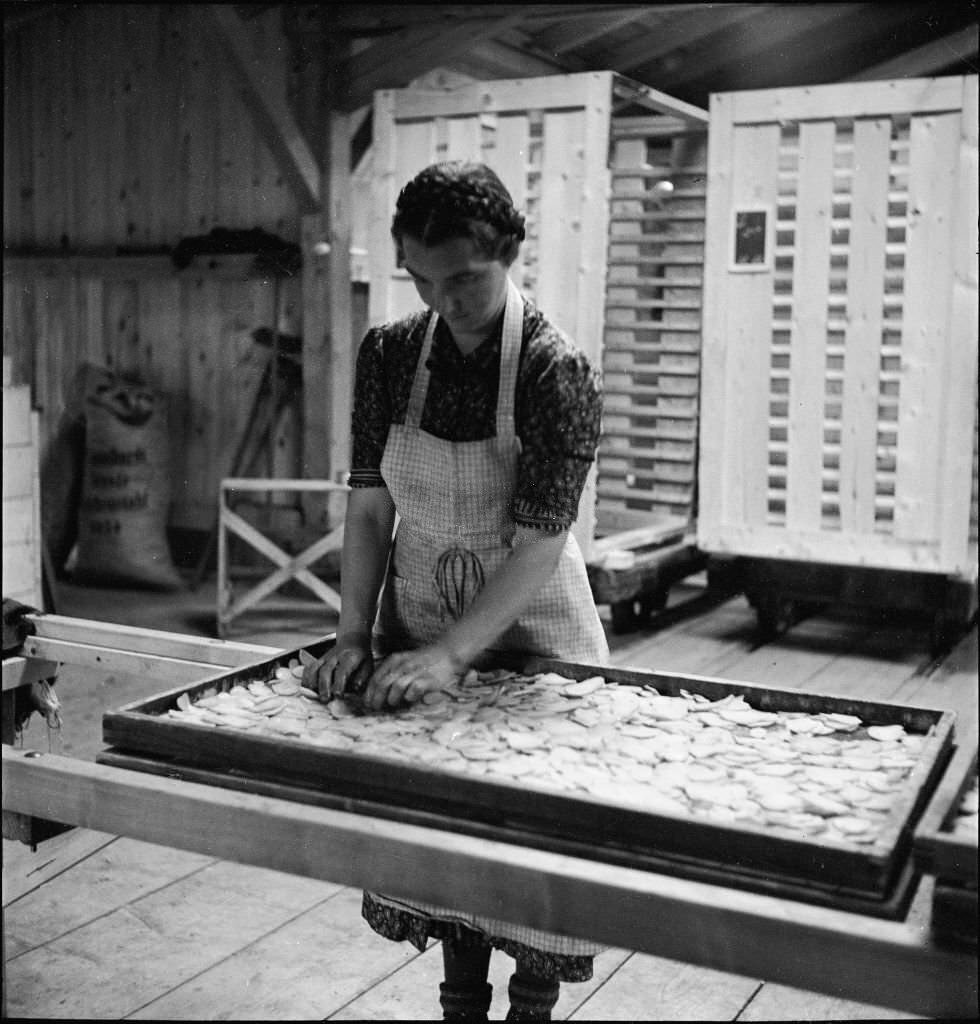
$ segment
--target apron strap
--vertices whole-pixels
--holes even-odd
[[[435,311],[431,311],[417,365],[405,418],[405,426],[413,428],[419,428],[430,377],[430,373],[427,365],[431,351],[435,328],[438,321],[438,316]]]
[[[524,305],[521,293],[511,279],[507,278],[508,291],[502,332],[500,370],[496,419],[496,434],[498,438],[509,438],[515,436],[515,397],[522,338]]]
[[[509,438],[515,435],[514,411],[516,386],[523,330],[523,297],[512,280],[507,278],[507,294],[502,331],[498,401],[496,415],[496,434],[498,438]],[[430,379],[430,373],[427,365],[431,352],[438,315],[432,310],[428,321],[417,365],[405,418],[405,427],[419,428]]]

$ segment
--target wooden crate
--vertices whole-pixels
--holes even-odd
[[[540,78],[424,85],[375,93],[370,240],[370,322],[376,325],[422,306],[408,273],[396,268],[389,227],[399,188],[425,165],[440,159],[477,159],[495,168],[526,217],[527,237],[511,273],[516,284],[602,368],[607,382],[606,420],[598,467],[586,483],[574,532],[587,559],[595,535],[648,524],[659,516],[689,521],[694,493],[697,408],[697,363],[701,241],[703,234],[705,112],[607,71]],[[669,176],[676,186],[667,217],[656,206],[655,183]]]
[[[42,541],[40,523],[39,444],[39,414],[31,408],[31,388],[25,385],[15,386],[10,379],[11,360],[4,356],[3,410],[3,595],[40,610],[44,603],[42,579]]]
[[[967,76],[716,94],[711,99],[697,541],[705,551],[977,578],[976,511],[977,320],[977,76]]]
[[[703,282],[707,133],[702,126],[667,117],[616,117],[612,119],[612,185],[604,344],[602,355],[605,409],[598,459],[597,533],[601,536],[658,523],[678,522],[683,527],[694,524]]]
[[[860,716],[866,724],[899,724],[925,737],[920,755],[877,842],[865,848],[820,837],[801,839],[778,836],[759,827],[637,809],[582,794],[563,793],[498,777],[479,776],[277,738],[187,724],[167,715],[184,693],[192,698],[257,678],[266,679],[295,655],[289,651],[267,662],[221,675],[110,711],[103,718],[103,739],[112,748],[98,757],[101,762],[229,786],[581,856],[852,909],[882,916],[902,916],[911,895],[915,869],[910,857],[912,830],[949,755],[954,714],[768,688],[704,677],[617,669],[535,658],[522,667],[528,673],[556,672],[578,680],[600,673],[621,686],[654,686],[662,695],[676,695],[683,689],[714,699],[741,693],[751,705],[763,710],[832,711]],[[328,642],[322,642],[312,653],[321,654]]]

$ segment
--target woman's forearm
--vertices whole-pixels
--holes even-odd
[[[525,530],[521,543],[516,544],[505,561],[490,577],[465,614],[440,637],[439,643],[461,667],[468,664],[504,632],[529,606],[556,569],[567,539],[567,532],[554,534]]]
[[[374,623],[378,598],[384,580],[391,543],[395,514],[393,505],[386,489],[380,488],[355,488],[349,493],[341,567],[341,609],[338,628],[338,643],[346,637],[361,636],[369,639]]]

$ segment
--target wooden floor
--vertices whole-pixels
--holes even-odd
[[[75,830],[41,845],[37,851],[4,840],[4,903],[7,1013],[13,1018],[220,1019],[437,1020],[441,953],[435,944],[424,953],[378,938],[360,919],[360,891],[248,867],[86,830]],[[977,732],[977,628],[942,659],[931,658],[926,623],[834,609],[799,623],[777,642],[757,644],[754,614],[742,596],[714,600],[695,580],[674,589],[668,609],[637,633],[610,637],[616,665],[676,671],[820,692],[956,710],[966,731]],[[903,1019],[900,1013],[612,948],[597,957],[593,981],[563,986],[555,1020],[812,1020]],[[175,596],[62,587],[57,610],[60,614],[199,635],[214,635],[214,585]],[[90,760],[101,747],[101,712],[161,689],[141,679],[76,672],[58,681],[67,719],[61,736],[49,737],[35,715],[23,738],[25,745]],[[236,622],[228,638],[292,649],[333,631],[336,619],[304,602],[269,602]],[[504,1018],[511,961],[498,952],[492,961],[493,1017]]]

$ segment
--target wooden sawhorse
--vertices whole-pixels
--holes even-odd
[[[247,478],[226,478],[221,481],[219,495],[218,540],[217,635],[223,638],[226,627],[237,617],[290,580],[295,578],[333,610],[339,612],[341,603],[340,595],[307,568],[331,550],[339,550],[343,543],[344,530],[343,522],[296,556],[288,554],[230,507],[227,496],[234,491],[271,492],[346,492],[350,489],[345,485],[325,480]],[[272,574],[233,601],[228,554],[228,536],[230,532],[241,538],[279,567]]]

